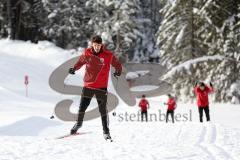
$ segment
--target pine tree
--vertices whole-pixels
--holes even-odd
[[[114,51],[123,57],[123,61],[127,61],[128,59],[134,62],[149,62],[149,56],[151,55],[155,58],[157,58],[156,50],[157,48],[154,44],[155,40],[155,36],[156,28],[160,20],[158,20],[159,16],[157,9],[156,9],[159,5],[157,0],[146,1],[132,0],[123,0],[119,1],[113,0],[97,0],[99,1],[92,0],[88,0],[87,7],[91,8],[93,14],[89,14],[90,18],[89,24],[92,25],[95,34],[102,35],[103,39],[110,49]]]
[[[189,59],[195,58],[194,57],[194,53],[192,53],[192,35],[194,31],[193,29],[192,22],[192,5],[189,0],[177,0],[173,1],[165,1],[165,5],[163,9],[159,10],[163,16],[163,21],[162,21],[157,34],[158,39],[157,44],[160,46],[161,50],[161,59],[163,63],[170,65],[169,68],[174,65],[176,65]]]
[[[0,1],[0,38],[2,37],[6,37],[8,36],[7,31],[7,14],[6,5],[6,1]]]
[[[217,101],[221,101],[228,102],[232,100],[234,96],[240,98],[240,95],[237,95],[231,94],[231,86],[235,84],[240,86],[240,42],[240,20],[239,22],[240,14],[240,3],[236,3],[236,1],[231,1],[230,5],[229,3],[224,6],[228,6],[229,17],[224,22],[222,28],[223,31],[222,36],[223,46],[220,46],[224,55],[226,58],[218,65],[214,68],[213,72],[209,76],[213,77],[212,78],[216,83],[216,88],[218,88],[218,92],[216,93],[215,100]],[[237,100],[240,102],[240,99]]]
[[[81,46],[83,47],[87,47],[87,40],[89,39],[91,32],[92,27],[88,25],[88,15],[87,10],[89,9],[85,7],[86,0],[65,0],[61,1],[51,0],[47,0],[44,2],[44,6],[48,14],[46,24],[44,27],[43,31],[45,36],[50,40],[54,42],[59,46],[63,47],[64,48],[73,48]]]
[[[88,0],[88,7],[91,7],[94,12],[91,16],[90,24],[93,26],[94,33],[102,36],[105,42],[111,50],[114,50],[118,54],[123,57],[124,61],[126,61],[128,55],[130,55],[133,53],[135,45],[136,45],[136,41],[141,35],[139,31],[139,26],[142,24],[139,22],[138,15],[140,12],[140,4],[139,0],[124,0],[118,1],[100,0],[96,1],[92,0]]]
[[[8,35],[11,39],[26,40],[30,40],[33,42],[37,42],[38,40],[38,33],[40,26],[43,22],[39,20],[42,15],[43,9],[41,0],[5,0],[0,2],[0,36],[7,37]]]
[[[175,66],[179,65],[184,62],[202,56],[202,52],[199,51],[203,50],[199,44],[198,39],[196,36],[197,28],[200,27],[195,24],[196,18],[194,9],[197,5],[195,1],[183,0],[176,0],[174,1],[162,1],[165,2],[164,7],[160,11],[163,17],[163,19],[156,35],[157,37],[157,43],[160,48],[160,59],[162,64],[166,65],[169,70]],[[188,71],[184,68],[172,77],[167,80],[173,85],[173,91],[177,96],[182,96],[185,101],[184,96],[188,96],[193,97],[192,87],[196,80],[202,76],[199,73],[199,67],[195,66],[191,66]]]
[[[20,20],[19,23],[18,39],[25,40],[30,40],[35,43],[38,42],[42,26],[43,26],[46,15],[45,14],[42,2],[41,0],[30,0],[26,1],[22,1],[21,4]]]
[[[130,58],[134,62],[140,63],[153,62],[158,63],[159,61],[159,53],[158,46],[156,46],[156,39],[155,35],[157,31],[161,20],[159,12],[160,4],[158,0],[152,0],[148,1],[141,1],[140,6],[140,12],[138,18],[141,23],[139,26],[139,31],[141,35],[138,39],[137,38],[136,45],[134,51],[134,57]]]
[[[227,25],[226,25],[233,15],[232,11],[234,8],[234,2],[239,3],[235,1],[211,1],[213,0],[204,1],[200,0],[194,1],[174,0],[176,1],[166,1],[165,7],[160,11],[163,15],[163,20],[158,33],[158,43],[161,48],[161,58],[163,63],[167,65],[169,69],[189,60],[201,57],[217,55],[225,56],[225,52],[222,48],[228,38],[229,34],[227,34]],[[227,89],[231,83],[228,83],[226,79],[222,79],[222,81],[216,81],[225,74],[224,69],[217,70],[219,60],[213,61],[206,58],[206,61],[201,63],[191,64],[189,69],[183,68],[173,75],[169,80],[173,85],[173,89],[176,94],[182,97],[194,97],[192,89],[194,81],[202,81],[207,80],[217,84],[221,83],[224,87],[220,87],[219,90],[225,90],[226,92],[217,90],[215,96],[215,101],[225,101]]]

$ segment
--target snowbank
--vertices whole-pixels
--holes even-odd
[[[15,136],[38,136],[41,132],[42,131],[48,127],[53,127],[61,124],[60,122],[54,121],[41,117],[30,117],[16,122],[12,124],[6,126],[0,127],[0,135]]]
[[[0,39],[0,46],[1,50],[0,51],[0,55],[4,54],[13,56],[18,57],[26,58],[30,60],[31,59],[39,60],[40,61],[45,62],[49,65],[57,66],[58,65],[62,63],[68,59],[72,57],[72,50],[64,50],[56,46],[52,43],[47,41],[41,41],[37,44],[32,43],[30,42],[18,41],[14,41],[6,39],[2,39],[1,41]]]

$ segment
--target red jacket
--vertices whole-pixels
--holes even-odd
[[[145,99],[141,99],[139,103],[139,107],[140,107],[142,111],[147,111],[148,105],[149,107],[149,102]]]
[[[198,87],[195,87],[194,89],[195,93],[197,96],[197,103],[198,107],[205,107],[209,105],[208,94],[212,92],[213,92],[213,88],[211,87],[205,86],[205,88],[206,89],[202,90]]]
[[[167,103],[168,107],[167,111],[168,110],[172,111],[175,110],[176,106],[176,102],[174,98],[169,98]]]
[[[92,48],[87,48],[79,58],[78,62],[74,65],[74,69],[77,70],[81,68],[84,64],[86,64],[84,80],[84,87],[92,88],[96,89],[101,88],[107,88],[108,84],[109,73],[111,64],[114,67],[117,72],[121,73],[122,71],[122,66],[115,56],[114,56],[112,52],[102,47],[100,53],[96,54],[94,54],[94,52]]]

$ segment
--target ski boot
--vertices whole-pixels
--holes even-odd
[[[113,142],[112,137],[111,139],[110,133],[104,133],[103,135],[105,140],[107,141],[110,140],[108,141]]]
[[[77,123],[76,123],[71,130],[70,133],[72,135],[76,134],[78,129],[82,126],[80,125]]]

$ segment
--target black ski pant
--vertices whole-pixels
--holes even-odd
[[[81,98],[78,115],[77,124],[78,126],[82,126],[83,121],[85,112],[90,103],[93,96],[95,95],[95,97],[96,97],[99,109],[99,111],[101,115],[102,124],[103,128],[103,132],[107,134],[108,132],[109,134],[109,126],[108,128],[109,123],[107,107],[107,90],[106,88],[94,89],[84,87],[82,91]]]
[[[166,117],[166,124],[168,121],[169,113],[171,116],[173,124],[174,122],[174,111],[172,110],[167,110]]]
[[[142,122],[145,116],[146,121],[148,121],[148,118],[147,111],[143,110],[141,112],[141,120]]]
[[[199,114],[200,122],[203,122],[203,110],[205,113],[207,121],[210,121],[209,107],[210,106],[202,106],[198,107]]]

